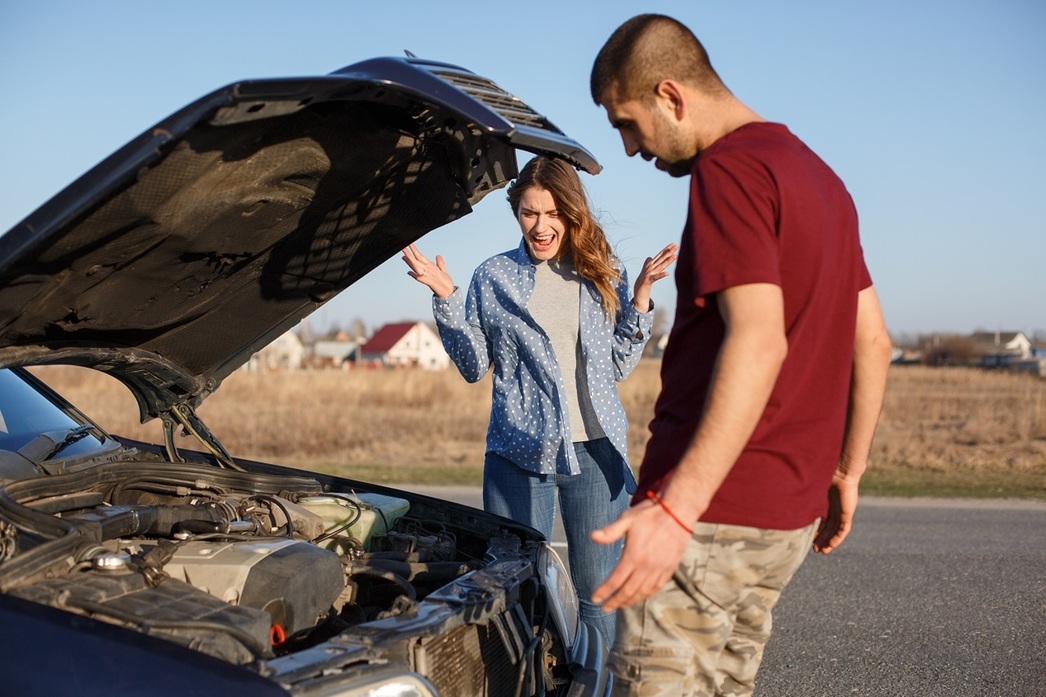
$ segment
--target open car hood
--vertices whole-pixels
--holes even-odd
[[[481,198],[517,176],[515,148],[564,158],[592,174],[601,168],[592,156],[541,116],[490,81],[458,67],[410,58],[379,58],[355,64],[326,76],[237,82],[210,93],[141,134],[0,237],[0,366],[63,363],[90,366],[112,374],[133,390],[145,421],[184,403],[194,407],[254,353],[424,233],[466,215]]]

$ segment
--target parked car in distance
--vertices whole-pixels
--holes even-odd
[[[559,157],[594,174],[600,166],[586,150],[512,94],[465,68],[412,58],[371,59],[319,77],[241,81],[208,94],[141,134],[0,237],[0,627],[0,692],[15,695],[183,694],[337,696],[603,695],[609,682],[601,636],[580,619],[575,591],[562,561],[537,531],[482,511],[405,491],[240,458],[230,453],[197,414],[197,407],[254,353],[417,238],[460,217],[517,175],[516,149]],[[134,394],[142,420],[162,420],[163,443],[137,442],[108,433],[26,368],[62,364],[90,367],[115,377]]]

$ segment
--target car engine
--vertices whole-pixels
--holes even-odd
[[[244,664],[288,654],[316,644],[357,624],[411,612],[418,600],[482,564],[462,552],[452,531],[409,517],[409,501],[382,494],[328,491],[319,481],[306,477],[232,471],[199,464],[115,462],[72,473],[13,481],[0,488],[0,515],[11,523],[0,528],[0,590],[15,596],[162,637],[232,663]]]

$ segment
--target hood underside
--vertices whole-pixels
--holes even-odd
[[[523,103],[490,82],[458,67],[412,59],[384,58],[357,64],[327,76],[234,83],[203,97],[130,142],[0,238],[0,366],[63,363],[85,365],[109,372],[127,384],[138,399],[144,421],[184,401],[195,406],[256,351],[423,234],[468,214],[475,203],[517,176],[515,148],[564,158],[594,174],[600,168],[590,154]]]

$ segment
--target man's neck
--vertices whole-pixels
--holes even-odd
[[[712,104],[708,110],[706,123],[711,126],[702,133],[700,150],[704,150],[724,136],[750,123],[765,122],[766,120],[737,99],[732,97]]]

